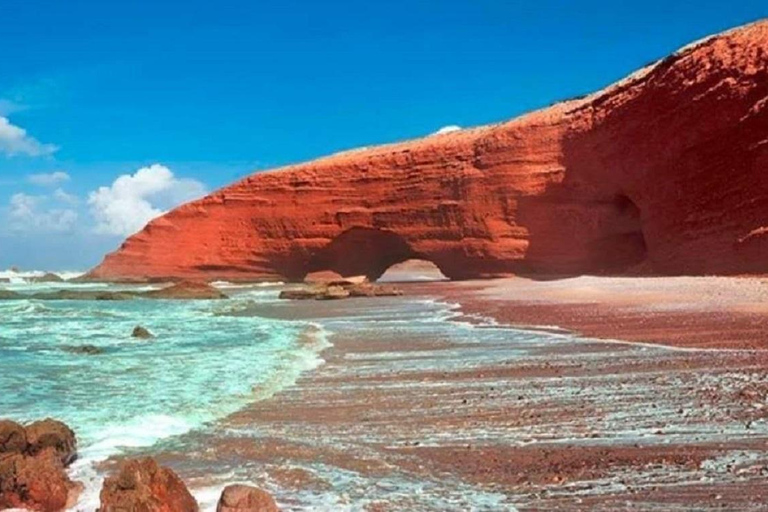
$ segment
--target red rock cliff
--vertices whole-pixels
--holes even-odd
[[[705,274],[762,273],[768,271],[768,22],[763,21],[698,42],[602,91],[503,123],[403,143],[343,153],[308,163],[254,175],[155,219],[90,273],[93,278],[130,279],[140,278],[301,279],[309,270],[332,269],[344,275],[365,274],[374,279],[390,265],[411,258],[431,259],[450,278],[475,278],[517,273],[623,273]]]

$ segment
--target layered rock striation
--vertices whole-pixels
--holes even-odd
[[[526,273],[541,274],[611,273],[702,274],[764,273],[768,266],[768,21],[762,21],[697,42],[593,95],[559,104],[501,124],[460,131],[397,144],[346,152],[308,163],[253,175],[154,220],[91,271],[89,278],[113,280],[167,279],[302,280],[307,273],[324,270],[376,279],[392,264],[415,258],[434,262],[446,276],[457,280]]]

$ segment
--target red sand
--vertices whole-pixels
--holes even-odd
[[[768,349],[768,278],[689,277],[623,278],[586,277],[546,281],[514,278],[482,282],[455,283],[441,291],[433,289],[448,300],[460,302],[465,313],[492,317],[503,323],[520,326],[558,326],[592,337],[667,344],[682,347]]]
[[[715,279],[642,279],[580,278],[540,283],[516,279],[470,284],[423,284],[406,286],[412,297],[350,300],[331,303],[286,303],[253,311],[258,314],[312,319],[353,318],[389,307],[403,307],[416,296],[443,296],[467,305],[468,314],[494,315],[514,323],[558,324],[594,334],[686,346],[669,348],[651,344],[581,340],[565,336],[550,338],[490,327],[466,327],[459,338],[450,338],[433,329],[407,337],[402,330],[360,321],[360,329],[333,335],[334,346],[323,353],[328,362],[269,400],[260,401],[223,422],[228,435],[209,439],[200,454],[167,454],[168,459],[194,457],[238,462],[246,479],[271,488],[285,506],[306,505],[306,495],[323,496],[341,492],[332,475],[354,475],[354,484],[345,484],[345,502],[370,511],[468,509],[466,503],[478,503],[476,510],[554,510],[683,509],[764,510],[768,489],[768,351],[732,348],[762,345],[763,337],[752,338],[754,324],[764,319],[763,280]],[[504,501],[489,505],[488,496],[502,496]]]

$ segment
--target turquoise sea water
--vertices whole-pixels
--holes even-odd
[[[120,301],[0,301],[0,417],[24,422],[46,417],[58,418],[70,425],[78,435],[80,459],[73,470],[81,480],[97,482],[93,463],[130,448],[149,446],[164,438],[183,433],[230,414],[256,398],[264,397],[295,381],[300,373],[317,365],[324,342],[317,329],[306,323],[225,314],[254,302],[276,300],[277,288],[231,287],[224,290],[233,297],[224,301],[164,301],[142,300]],[[25,292],[66,287],[116,289],[107,285],[29,284],[17,281],[0,287]],[[148,341],[130,337],[136,324],[148,328],[156,337]],[[67,348],[84,345],[97,346],[103,353],[91,355],[70,352]]]

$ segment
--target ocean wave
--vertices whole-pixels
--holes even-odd
[[[11,283],[21,284],[26,282],[30,279],[43,276],[50,272],[39,270],[18,271],[12,270],[0,271],[0,280],[10,280]],[[52,273],[57,275],[65,280],[73,279],[81,276],[86,273],[82,271],[53,271]]]

